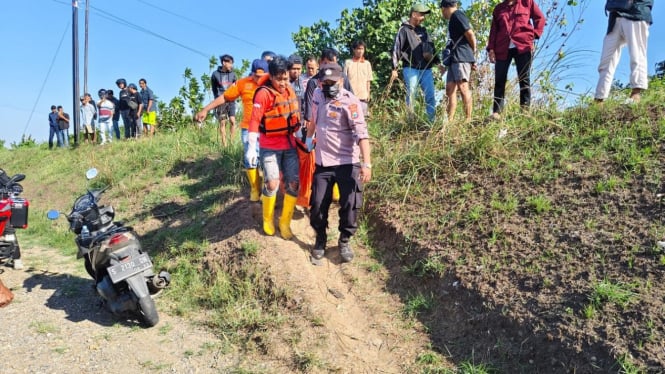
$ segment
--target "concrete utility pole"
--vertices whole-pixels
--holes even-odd
[[[78,59],[79,61],[78,52],[78,0],[73,0],[72,3],[72,49],[73,95],[73,112],[70,118],[70,126],[73,126],[74,136],[74,144],[78,146],[79,134],[79,121],[80,111],[79,88],[79,68]]]
[[[84,46],[84,93],[89,93],[87,83],[88,79],[88,42],[89,36],[88,38],[89,16],[89,4],[90,0],[86,0],[85,3],[86,6],[85,11],[85,23]]]

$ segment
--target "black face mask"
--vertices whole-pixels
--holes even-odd
[[[325,97],[330,99],[334,99],[335,98],[339,95],[340,91],[339,85],[337,84],[333,84],[331,85],[322,85],[322,91]]]

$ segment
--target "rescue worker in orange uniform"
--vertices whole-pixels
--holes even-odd
[[[300,110],[299,99],[290,84],[289,77],[289,62],[282,56],[276,56],[269,64],[269,79],[256,90],[249,128],[249,147],[246,156],[249,163],[253,163],[259,156],[263,167],[264,175],[263,193],[261,198],[263,211],[263,230],[266,235],[275,235],[274,216],[274,211],[281,172],[286,188],[281,216],[279,220],[279,228],[281,236],[285,239],[289,239],[293,237],[290,226],[299,191],[299,160],[296,147],[296,140],[294,134],[299,130],[300,122]],[[260,155],[256,154],[256,142],[260,145]]]
[[[243,116],[241,126],[241,136],[244,152],[244,164],[250,187],[250,201],[258,202],[260,200],[261,188],[261,182],[257,167],[258,165],[256,158],[252,163],[246,156],[249,149],[249,125],[253,108],[253,98],[258,87],[267,80],[268,63],[261,59],[255,59],[251,66],[251,75],[238,80],[224,91],[223,95],[218,96],[215,100],[208,104],[200,111],[196,115],[196,120],[200,122],[204,120],[210,111],[225,103],[234,101],[241,97],[243,108]],[[254,143],[254,154],[258,153],[258,144]]]

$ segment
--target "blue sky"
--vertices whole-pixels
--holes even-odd
[[[237,61],[256,58],[266,49],[287,55],[295,50],[290,36],[302,25],[310,25],[321,19],[334,22],[344,8],[362,7],[362,0],[323,1],[319,0],[292,0],[279,7],[273,1],[257,0],[252,2],[209,0],[184,1],[180,0],[90,0],[88,90],[95,97],[99,88],[113,88],[117,95],[116,79],[122,77],[131,83],[144,77],[160,100],[168,101],[177,94],[184,81],[182,75],[187,66],[198,76],[208,73],[208,58],[229,52]],[[37,2],[15,1],[3,3],[3,21],[0,25],[0,33],[3,37],[3,56],[0,63],[5,89],[0,91],[0,137],[8,145],[19,140],[24,132],[41,142],[48,138],[48,116],[50,105],[63,105],[66,112],[72,112],[72,7],[70,2],[62,0],[41,0]],[[582,93],[594,88],[597,77],[596,69],[607,20],[603,13],[603,0],[591,0],[585,15],[585,23],[570,47],[588,50],[580,67],[569,73],[575,80],[575,92]],[[665,35],[665,8],[656,3],[649,41],[649,73],[653,73],[654,62],[665,60],[665,41],[658,35]],[[81,87],[83,91],[83,34],[85,2],[79,2]],[[615,78],[628,83],[630,73],[625,50]]]

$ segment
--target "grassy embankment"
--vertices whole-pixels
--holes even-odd
[[[366,188],[367,235],[362,235],[376,262],[367,266],[369,272],[385,266],[392,277],[386,287],[402,296],[405,319],[418,319],[431,329],[433,348],[416,363],[425,372],[448,372],[440,364],[442,354],[457,363],[459,372],[487,372],[491,370],[528,370],[528,357],[542,361],[542,367],[552,366],[541,350],[520,354],[501,347],[514,336],[509,332],[494,338],[493,345],[467,334],[465,341],[471,348],[447,346],[454,337],[441,331],[441,310],[447,308],[445,298],[433,290],[452,289],[447,281],[454,280],[480,301],[469,301],[471,306],[488,309],[485,318],[505,318],[502,323],[534,331],[533,338],[559,331],[558,344],[580,344],[575,352],[593,347],[614,361],[599,367],[638,373],[663,364],[663,357],[649,357],[656,346],[665,340],[661,316],[640,317],[630,331],[618,329],[625,339],[615,344],[601,342],[603,335],[584,331],[638,315],[643,295],[654,292],[653,285],[662,280],[665,258],[654,242],[665,233],[659,214],[645,219],[650,239],[622,232],[622,214],[630,217],[631,193],[641,187],[653,195],[662,185],[660,146],[665,134],[663,90],[652,89],[639,105],[628,107],[609,101],[602,107],[574,108],[563,113],[534,111],[530,114],[508,114],[506,121],[427,126],[398,112],[376,110],[370,129],[373,135],[374,181]],[[174,283],[166,293],[170,310],[184,316],[200,316],[234,347],[247,346],[251,331],[280,326],[284,321],[289,295],[288,286],[271,284],[251,257],[261,245],[255,242],[241,242],[237,261],[212,270],[205,263],[209,234],[204,223],[219,216],[233,199],[244,194],[239,145],[220,151],[213,126],[203,130],[161,134],[154,138],[97,147],[83,145],[77,149],[49,151],[46,146],[0,151],[0,164],[8,173],[25,172],[26,197],[31,198],[30,227],[21,238],[25,244],[59,247],[72,257],[76,249],[63,221],[55,225],[43,218],[50,207],[65,211],[85,188],[84,171],[93,165],[102,172],[92,185],[113,185],[105,198],[116,207],[117,217],[137,226],[152,221],[143,230],[145,246],[149,248],[156,264],[174,273]],[[559,298],[553,319],[541,318],[544,307],[531,307],[528,300],[547,290]],[[585,286],[569,301],[560,293],[582,276]],[[584,233],[607,231],[610,239],[586,242]],[[598,211],[581,213],[575,204],[581,199],[594,200],[584,207],[598,205]],[[473,347],[491,352],[475,358]],[[525,290],[521,281],[528,278],[531,289]],[[575,226],[583,233],[563,232]],[[585,366],[573,361],[566,369]],[[517,291],[510,296],[511,279]],[[601,248],[609,241],[612,251]],[[298,369],[308,369],[306,359]],[[544,231],[557,232],[551,238]],[[602,226],[616,224],[614,230]]]

